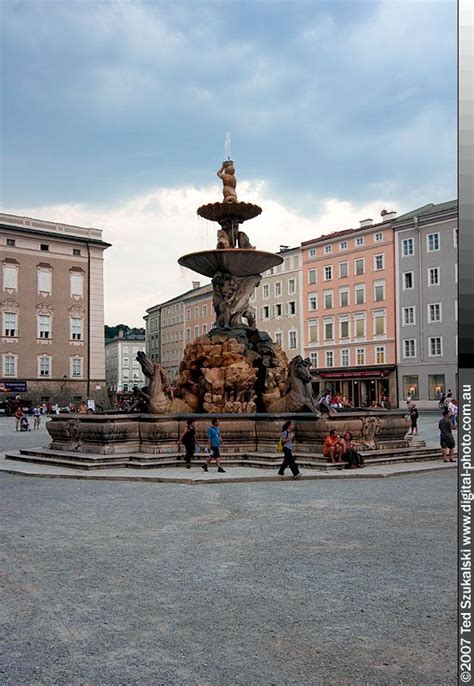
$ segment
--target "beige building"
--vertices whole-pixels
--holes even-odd
[[[199,336],[207,332],[212,328],[215,318],[212,302],[212,286],[208,285],[201,287],[199,282],[193,282],[193,288],[189,291],[179,295],[172,299],[147,309],[147,314],[144,318],[146,322],[146,351],[151,358],[161,363],[168,373],[170,380],[174,379],[178,373],[180,364],[183,357],[185,346]]]
[[[299,354],[304,355],[304,342],[301,334],[303,318],[302,293],[301,275],[302,265],[301,250],[299,246],[291,249],[282,247],[278,254],[284,259],[282,264],[264,273],[261,283],[252,296],[250,303],[256,310],[256,320],[258,329],[268,332],[274,342],[280,344],[290,359]]]
[[[61,405],[90,398],[103,405],[107,400],[105,377],[103,277],[103,252],[110,245],[102,240],[102,232],[94,228],[85,228],[7,214],[0,214],[1,307],[2,323],[1,350],[1,384],[4,389],[13,391],[36,402],[51,400]]]

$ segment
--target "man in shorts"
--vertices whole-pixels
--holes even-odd
[[[446,407],[443,411],[443,416],[439,423],[440,437],[440,443],[443,453],[444,462],[455,462],[454,453],[455,443],[452,431],[452,427],[450,419],[450,412]]]
[[[215,460],[218,467],[218,472],[224,473],[226,471],[221,467],[220,456],[220,449],[222,445],[222,440],[219,425],[219,420],[216,418],[212,419],[211,425],[208,429],[207,433],[209,454],[204,465],[202,465],[202,469],[206,472],[208,471],[208,466],[213,459]]]
[[[329,435],[325,438],[323,446],[323,456],[330,458],[332,463],[343,465],[342,455],[342,451],[343,447],[339,436],[334,429],[331,429]]]

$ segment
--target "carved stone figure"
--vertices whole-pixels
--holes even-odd
[[[220,168],[217,172],[217,176],[223,181],[223,194],[225,203],[237,203],[236,185],[237,181],[235,175],[234,161],[228,160],[223,162]]]
[[[148,411],[152,414],[179,413],[182,412],[190,412],[191,408],[181,399],[175,398],[165,370],[161,365],[148,358],[144,352],[139,351],[136,358],[140,365],[145,376],[149,379],[148,392],[142,391],[142,395],[148,400]]]
[[[268,406],[268,412],[312,412],[318,416],[320,416],[316,406],[316,400],[312,388],[312,377],[310,371],[311,364],[309,359],[303,359],[299,354],[291,360],[288,367],[288,376],[285,396],[281,398]]]
[[[242,317],[246,318],[250,329],[255,327],[255,310],[249,306],[249,299],[254,290],[259,284],[261,279],[261,275],[254,275],[243,277],[235,276],[225,272],[217,272],[212,280],[213,288],[213,305],[216,315],[216,328],[229,328],[243,325]]]
[[[362,427],[361,432],[362,440],[365,446],[369,449],[376,449],[376,436],[380,430],[381,423],[380,418],[368,416],[362,418]]]

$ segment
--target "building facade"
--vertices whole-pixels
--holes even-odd
[[[136,359],[138,351],[145,351],[145,333],[138,332],[133,329],[128,332],[124,333],[120,331],[118,336],[111,340],[106,342],[105,348],[106,362],[106,378],[109,395],[121,391],[130,391],[135,386],[141,387],[147,384],[146,380],[140,365]]]
[[[302,283],[304,315],[303,331],[305,356],[310,358],[316,393],[326,386],[345,397],[355,406],[370,406],[373,402],[380,403],[383,396],[388,396],[393,407],[397,401],[393,232],[391,224],[396,213],[383,211],[383,221],[374,225],[371,219],[363,220],[360,227],[333,233],[302,243]]]
[[[51,400],[62,405],[90,398],[101,404],[107,403],[105,376],[103,279],[103,253],[110,244],[103,242],[101,230],[62,224],[8,214],[0,214],[0,238],[2,277],[1,294],[2,333],[1,342],[1,386],[35,402]]]
[[[457,218],[458,204],[456,200],[445,203],[426,205],[399,217],[393,222],[395,241],[397,311],[397,333],[399,398],[402,404],[409,392],[421,407],[436,407],[441,393],[451,390],[457,398],[458,386],[457,366],[458,258],[458,227]]]
[[[199,282],[193,282],[193,289],[165,302],[149,308],[145,317],[146,325],[146,350],[148,355],[163,366],[167,372],[170,380],[174,380],[179,371],[180,363],[183,357],[185,346],[199,336],[205,334],[211,329],[215,319],[212,303],[212,285],[200,286]]]
[[[290,359],[296,355],[304,353],[304,343],[301,335],[303,319],[301,247],[292,248],[284,248],[278,253],[283,259],[283,263],[264,273],[260,284],[255,290],[250,302],[256,313],[257,328],[268,333],[274,342],[280,345]]]

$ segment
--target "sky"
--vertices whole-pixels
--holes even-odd
[[[363,218],[379,219],[382,208],[404,212],[430,202],[442,202],[456,197],[457,171],[456,50],[457,8],[455,0],[290,0],[152,2],[115,0],[108,2],[37,0],[26,2],[11,0],[2,4],[1,183],[1,208],[6,212],[103,229],[103,238],[113,245],[105,253],[105,321],[141,326],[146,309],[191,287],[191,281],[202,278],[176,264],[180,254],[215,247],[215,225],[197,217],[197,206],[221,199],[221,183],[215,175],[224,157],[225,135],[230,131],[240,199],[262,205],[262,215],[244,226],[254,246],[274,251],[329,232],[356,227]]]

